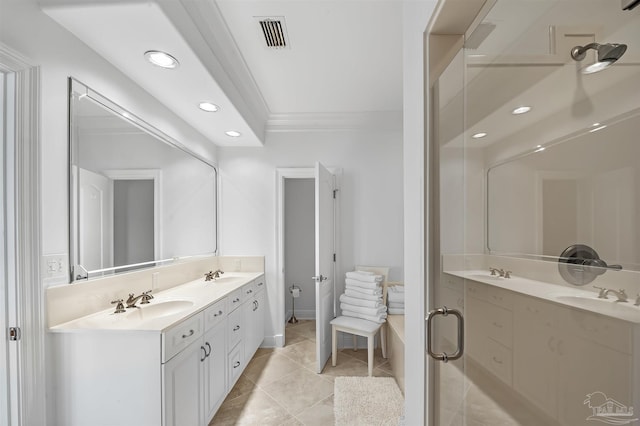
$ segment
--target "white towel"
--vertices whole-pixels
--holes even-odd
[[[355,272],[360,273],[358,274],[369,275],[376,275],[373,272],[369,271],[356,270]]]
[[[404,303],[404,293],[392,292],[387,292],[387,300],[390,302],[395,302]]]
[[[396,302],[389,302],[388,305],[389,308],[395,308],[404,309],[405,305],[404,303]]]
[[[359,313],[351,311],[342,311],[342,315],[357,318],[363,319],[371,321],[378,323],[383,323],[386,321],[387,313],[383,313],[376,316],[373,316]]]
[[[404,286],[400,285],[394,285],[388,287],[389,291],[404,293]]]
[[[364,288],[371,289],[381,288],[381,283],[373,282],[366,282],[354,279],[348,278],[346,278],[345,281],[346,284],[351,286]]]
[[[382,301],[382,295],[380,294],[374,294],[374,295],[362,293],[363,292],[356,291],[346,287],[344,295],[364,300],[373,301]]]
[[[372,275],[358,271],[354,271],[350,272],[346,272],[346,277],[349,278],[366,282],[382,282],[383,280],[383,276],[381,275]]]
[[[378,315],[387,311],[387,306],[381,306],[377,308],[357,306],[346,303],[340,303],[340,307],[343,311],[345,310],[358,313],[374,316]]]
[[[343,293],[339,298],[341,302],[346,303],[353,305],[359,306],[376,308],[382,306],[382,302],[381,299],[373,300],[366,300],[359,298],[351,297]]]
[[[381,295],[383,291],[379,288],[373,289],[368,289],[347,284],[345,289],[349,289],[355,292],[356,292],[369,295]]]
[[[397,308],[389,308],[388,310],[388,314],[391,315],[403,315],[405,314],[405,310],[402,308],[403,309]]]

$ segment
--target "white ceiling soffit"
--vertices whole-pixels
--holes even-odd
[[[70,1],[40,1],[45,12],[182,118],[218,146],[262,146],[264,137],[263,132],[266,115],[263,108],[248,105],[247,99],[255,99],[240,91],[192,24],[184,25],[191,19],[178,1],[163,2],[162,7],[156,2],[128,2],[112,1],[89,4]],[[143,54],[149,50],[159,50],[169,53],[178,59],[180,65],[177,69],[169,70],[156,67],[146,61]],[[207,100],[221,107],[217,113],[209,113],[199,110],[198,103]],[[170,9],[170,16],[182,27],[191,27],[187,42],[162,9]],[[231,138],[225,135],[226,130],[236,130],[241,133],[241,137]],[[185,2],[199,4],[204,2]]]
[[[230,0],[215,0],[227,27],[268,108],[269,116],[266,128],[267,132],[305,130],[310,131],[402,128],[402,0],[318,0],[314,1]],[[282,18],[286,24],[287,48],[273,49],[266,46],[264,34],[258,22],[263,17]]]

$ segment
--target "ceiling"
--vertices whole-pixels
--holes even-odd
[[[189,0],[126,1],[112,0],[89,3],[76,0],[39,0],[44,11],[218,146],[263,146],[266,132],[305,130],[402,128],[402,0],[291,0],[287,1]],[[284,20],[289,41],[288,48],[268,49],[256,17],[279,17]],[[161,69],[146,62],[143,53],[152,49],[167,51],[181,62],[176,70]],[[206,99],[220,106],[219,112],[209,113],[198,110],[197,103]],[[223,133],[228,130],[239,130],[241,137],[231,138]]]

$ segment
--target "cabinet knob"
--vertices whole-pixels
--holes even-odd
[[[219,310],[218,313],[215,313],[214,316],[215,317],[221,316],[223,313],[223,311]]]
[[[233,329],[233,331],[238,331],[240,329],[240,325],[236,325]]]
[[[189,334],[183,334],[182,337],[183,339],[191,336],[194,334],[194,330],[192,329],[190,329]]]
[[[235,362],[233,367],[234,369],[239,367],[241,363],[239,362],[241,361],[236,361],[236,364]]]

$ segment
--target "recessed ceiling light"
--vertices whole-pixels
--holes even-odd
[[[241,133],[237,131],[233,130],[229,130],[231,131],[226,131],[225,134],[230,137],[237,137],[241,136]]]
[[[180,65],[177,59],[171,55],[165,52],[152,50],[145,52],[144,55],[148,61],[154,65],[164,68],[171,69],[177,68]]]
[[[485,132],[480,132],[473,135],[472,134],[472,138],[477,139],[483,138],[487,136],[487,133]]]
[[[522,107],[515,108],[512,112],[513,115],[517,115],[524,114],[530,111],[532,107],[528,106],[520,106]]]
[[[207,101],[204,101],[199,103],[199,108],[204,111],[209,112],[216,112],[220,109],[219,108],[218,106],[212,103]]]

